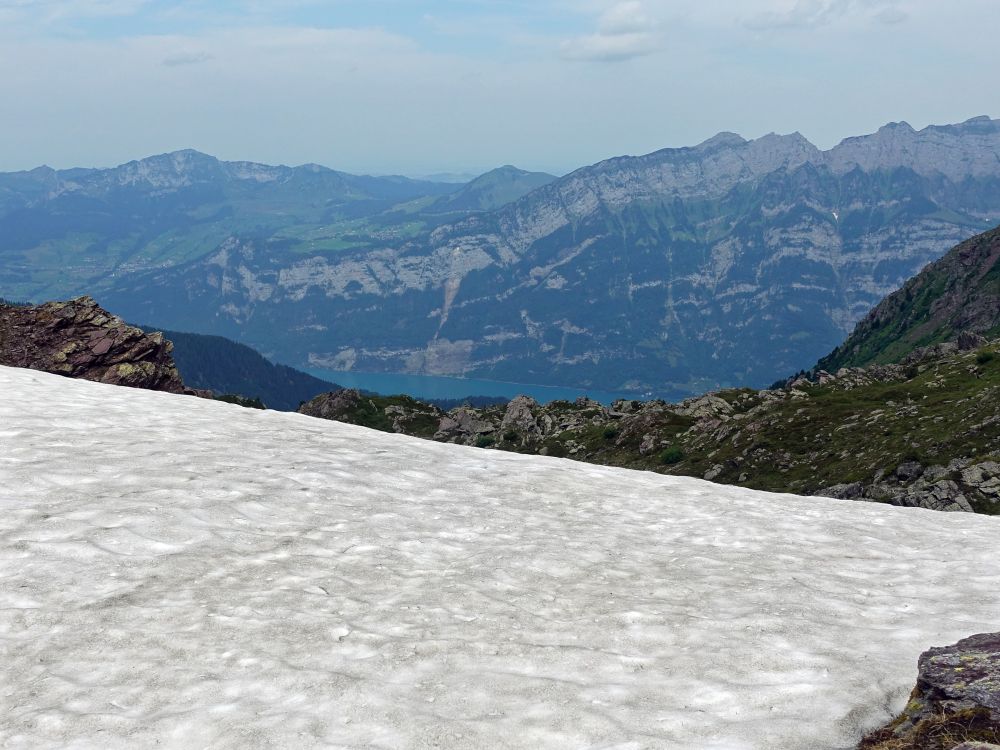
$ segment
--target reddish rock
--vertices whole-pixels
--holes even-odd
[[[65,302],[51,302],[37,306],[17,306],[0,304],[0,365],[29,368],[62,375],[112,384],[178,393],[208,395],[185,387],[173,361],[172,344],[159,333],[148,334],[102,309],[92,298],[85,296]]]

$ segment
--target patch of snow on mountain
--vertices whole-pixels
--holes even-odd
[[[998,626],[1000,522],[994,519],[762,493],[694,480],[427,442],[309,418],[0,367],[0,745],[6,748],[344,748],[664,748],[714,750],[851,748],[861,733],[903,706],[921,650]]]

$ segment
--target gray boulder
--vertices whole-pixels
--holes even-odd
[[[903,713],[886,726],[867,736],[858,747],[862,750],[955,750],[956,746],[974,750],[994,747],[1000,740],[1000,633],[988,633],[971,636],[950,646],[931,648],[919,657],[917,684]]]

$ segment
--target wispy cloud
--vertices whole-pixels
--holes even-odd
[[[746,24],[750,29],[814,28],[826,25],[846,16],[864,14],[881,23],[893,24],[906,20],[907,14],[896,0],[796,0],[792,7],[777,11],[768,11],[760,12],[748,18]]]
[[[15,14],[23,19],[33,19],[45,22],[53,22],[67,19],[129,15],[138,12],[149,0],[0,0],[0,12]]]
[[[663,44],[658,26],[647,13],[645,8],[640,0],[626,0],[613,5],[602,13],[598,19],[596,32],[563,41],[560,46],[560,54],[564,59],[598,61],[620,61],[647,55],[657,50]]]
[[[171,54],[167,56],[163,59],[162,64],[169,67],[198,64],[210,61],[214,59],[213,55],[204,51],[198,52],[192,52],[184,51]]]

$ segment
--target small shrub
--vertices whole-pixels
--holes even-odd
[[[659,456],[660,463],[666,465],[672,465],[678,463],[684,459],[684,454],[682,450],[676,447],[669,447],[660,453]]]
[[[605,440],[611,440],[617,437],[619,431],[616,427],[608,426],[603,431],[603,436]]]
[[[475,446],[481,448],[487,448],[493,446],[495,442],[495,438],[491,435],[481,435],[476,438],[475,442]]]
[[[503,440],[509,442],[514,442],[519,439],[519,435],[516,431],[512,430],[507,430],[503,435]]]
[[[994,352],[990,351],[982,351],[977,354],[976,359],[976,363],[980,365],[984,365],[992,361],[995,357]]]

